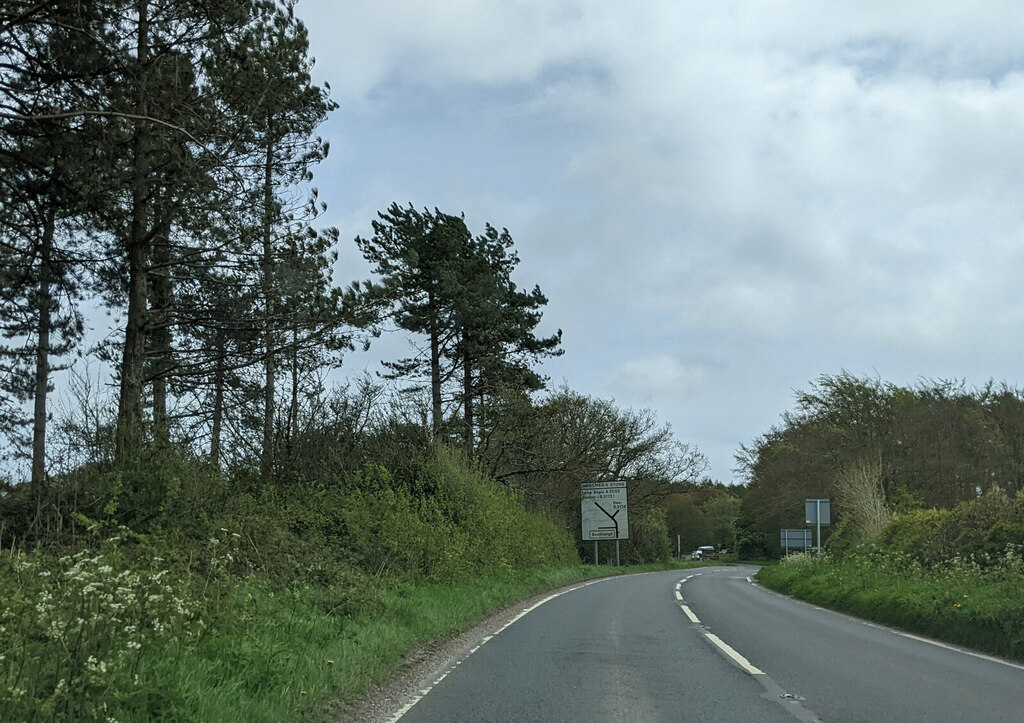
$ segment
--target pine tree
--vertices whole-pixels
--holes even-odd
[[[96,122],[75,112],[80,102],[90,96],[98,72],[81,27],[95,16],[96,9],[67,2],[40,3],[11,2],[0,11],[0,52],[6,60],[0,69],[0,175],[0,316],[3,336],[11,342],[0,351],[0,388],[4,430],[19,446],[23,402],[32,402],[30,451],[31,479],[38,505],[45,504],[47,405],[53,371],[59,370],[59,360],[75,349],[82,335],[82,319],[77,307],[84,267],[81,256],[89,226],[85,213],[97,196],[90,186],[94,163],[85,145],[96,138]]]
[[[474,447],[476,401],[504,386],[522,389],[539,389],[544,380],[531,369],[531,364],[543,356],[559,354],[560,332],[548,338],[536,338],[534,330],[541,320],[540,309],[547,301],[538,287],[528,294],[520,291],[510,277],[518,262],[510,235],[487,224],[485,233],[473,238],[461,216],[393,205],[373,222],[374,237],[355,239],[381,281],[376,291],[391,304],[391,316],[400,328],[427,337],[426,347],[414,356],[385,364],[392,379],[426,379],[431,395],[432,425],[435,435],[442,432],[446,388],[455,387],[446,395],[460,407],[463,442],[468,449]]]
[[[261,22],[250,27],[239,45],[217,55],[211,69],[225,104],[232,114],[233,149],[251,178],[249,205],[260,213],[250,214],[251,238],[256,243],[249,257],[249,271],[259,279],[252,296],[257,305],[254,316],[259,319],[262,348],[256,357],[263,363],[261,468],[265,478],[271,473],[275,458],[279,379],[284,360],[292,377],[287,428],[294,429],[301,360],[317,356],[315,350],[326,344],[336,350],[346,347],[351,333],[341,291],[333,287],[331,276],[337,232],[333,229],[317,232],[310,225],[325,206],[319,203],[314,189],[309,193],[302,188],[311,178],[311,168],[327,157],[328,145],[313,134],[334,107],[325,89],[312,85],[306,28],[293,15],[294,2],[285,2]],[[321,354],[319,361],[331,363]]]

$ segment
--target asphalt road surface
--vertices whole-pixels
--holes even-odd
[[[748,581],[757,568],[740,566],[633,575],[591,583],[547,600],[490,638],[392,718],[403,723],[569,722],[746,721],[800,721],[859,722],[1024,721],[1024,666],[937,644],[779,596]]]

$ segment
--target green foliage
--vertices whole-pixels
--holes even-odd
[[[398,477],[376,464],[356,472],[279,488],[261,486],[247,473],[225,478],[208,465],[169,457],[136,477],[103,472],[78,480],[89,487],[90,515],[76,510],[75,536],[55,554],[4,551],[0,565],[0,720],[280,720],[315,702],[352,694],[398,661],[416,642],[465,626],[489,610],[552,582],[545,570],[571,571],[571,579],[599,574],[600,569],[579,567],[572,540],[558,524],[526,511],[512,491],[488,479],[458,454],[440,450]],[[424,587],[438,591],[438,601],[421,610],[396,601]],[[132,495],[144,479],[156,482],[152,499]],[[117,524],[122,517],[140,525],[141,532]],[[136,504],[147,514],[132,516]]]
[[[901,553],[913,556],[925,565],[934,565],[957,557],[974,559],[980,564],[985,565],[998,558],[1008,546],[1024,544],[1024,493],[1011,498],[1000,489],[994,489],[973,500],[961,503],[951,510],[916,510],[895,516],[879,537],[879,543]]]
[[[837,524],[834,531],[823,546],[828,553],[836,558],[840,558],[859,548],[864,541],[864,536],[855,524],[851,524],[849,520],[844,519]]]
[[[355,562],[367,573],[417,577],[433,581],[452,583],[478,576],[501,576],[540,565],[566,564],[575,559],[571,540],[556,524],[525,512],[520,502],[506,489],[488,480],[453,453],[439,452],[435,459],[424,463],[405,484],[390,479],[382,469],[369,469],[356,476],[354,488],[340,498],[340,525]]]
[[[624,564],[639,564],[669,560],[672,556],[673,550],[669,540],[665,509],[661,508],[649,508],[630,515],[630,539],[622,544],[620,552]]]
[[[844,372],[815,380],[809,392],[798,392],[796,408],[783,416],[783,422],[743,449],[737,460],[749,480],[741,511],[743,518],[765,534],[769,543],[777,537],[779,528],[801,527],[804,498],[832,498],[834,520],[853,517],[869,537],[886,526],[888,514],[906,515],[927,508],[951,510],[999,487],[1011,498],[1021,490],[1024,466],[1024,393],[1017,389],[989,384],[980,389],[967,389],[962,382],[925,381],[910,389],[869,378],[860,379]],[[992,555],[999,553],[1012,534],[994,533],[990,542],[978,538],[973,530],[983,530],[986,537],[995,524],[980,518],[974,521],[964,519],[965,528],[947,531],[953,539],[932,538],[926,556],[935,560],[957,549]],[[961,545],[955,540],[966,533]]]
[[[734,532],[736,552],[740,559],[751,560],[766,559],[769,555],[769,549],[765,533],[752,527],[749,523],[738,519],[734,527]]]
[[[534,391],[544,386],[544,380],[530,368],[540,357],[560,355],[561,332],[543,339],[534,334],[547,301],[538,286],[528,293],[519,290],[510,277],[519,262],[509,232],[486,225],[484,234],[473,237],[463,217],[394,203],[373,222],[373,237],[354,239],[381,282],[366,284],[366,294],[384,302],[398,327],[426,337],[428,351],[413,357],[385,363],[391,378],[424,381],[430,390],[433,430],[438,433],[444,426],[442,400],[453,399],[461,410],[462,442],[467,451],[475,447],[475,435],[487,436],[475,406],[487,396],[503,391]]]

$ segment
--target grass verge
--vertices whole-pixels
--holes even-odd
[[[848,555],[838,559],[827,556],[793,555],[776,565],[762,568],[756,577],[764,586],[809,602],[870,620],[997,655],[1024,660],[1024,564],[1016,551],[1010,548],[996,565],[983,568],[968,560],[957,559],[939,566],[926,567],[909,557],[877,550]]]

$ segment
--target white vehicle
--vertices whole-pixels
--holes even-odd
[[[698,549],[691,554],[691,559],[696,560],[713,560],[718,558],[718,554],[714,546],[707,545],[698,547]]]

